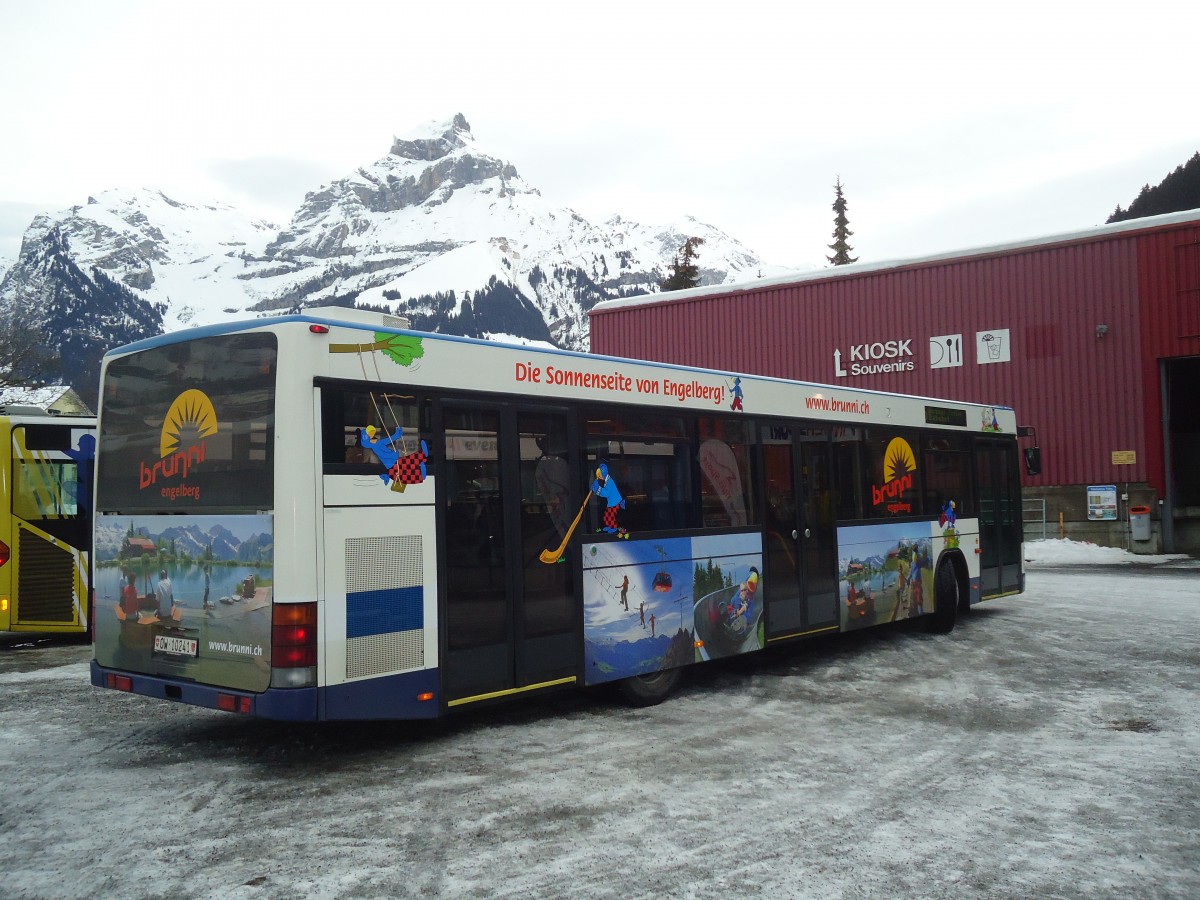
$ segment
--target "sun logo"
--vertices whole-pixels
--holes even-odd
[[[916,462],[914,454],[908,442],[901,438],[892,438],[885,452],[884,475],[885,483],[911,475],[916,469]]]
[[[189,389],[178,395],[169,408],[160,433],[160,458],[151,465],[139,461],[139,487],[144,490],[154,485],[162,478],[182,478],[185,483],[192,467],[205,462],[207,447],[206,438],[217,433],[218,425],[216,414],[211,400],[201,390]],[[199,486],[191,487],[184,484],[161,488],[165,497],[171,491],[170,499],[175,500],[181,496],[190,499],[199,499]]]
[[[888,513],[911,513],[911,504],[902,500],[904,496],[914,485],[916,466],[916,460],[911,447],[905,439],[893,438],[885,449],[883,471],[883,487],[871,486],[873,506],[887,505]]]
[[[180,394],[171,405],[164,421],[160,439],[160,456],[164,458],[197,444],[203,439],[217,432],[217,417],[211,401],[201,390],[189,389]]]

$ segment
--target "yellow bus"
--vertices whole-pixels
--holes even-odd
[[[95,418],[55,415],[36,407],[10,405],[0,409],[0,631],[90,635],[90,567],[91,497],[95,450]]]

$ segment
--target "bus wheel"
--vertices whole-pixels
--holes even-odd
[[[953,566],[950,562],[943,562],[938,569],[934,580],[935,612],[925,618],[926,632],[936,634],[945,634],[951,632],[955,626],[959,603],[959,582]]]
[[[617,688],[624,701],[632,706],[646,707],[662,703],[677,687],[682,677],[682,668],[670,668],[647,674],[630,677],[617,682]]]

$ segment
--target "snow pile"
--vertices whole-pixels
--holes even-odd
[[[1084,541],[1075,541],[1068,539],[1049,539],[1036,541],[1025,541],[1024,546],[1024,560],[1031,567],[1069,565],[1111,565],[1150,564],[1185,561],[1190,558],[1184,554],[1146,555],[1132,553],[1125,549],[1101,546]]]

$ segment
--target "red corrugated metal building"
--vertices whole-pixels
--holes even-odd
[[[1058,536],[1061,518],[1069,535],[1145,551],[1200,548],[1200,209],[1045,238],[920,259],[830,268],[794,276],[600,303],[591,313],[591,350],[597,353],[1014,407],[1020,423],[1033,426],[1042,450],[1042,474],[1023,483],[1031,520],[1040,520],[1038,501],[1045,499],[1050,536]],[[1117,485],[1121,511],[1118,523],[1089,520],[1087,486]],[[1127,512],[1149,505],[1152,524],[1151,540],[1132,540]]]

